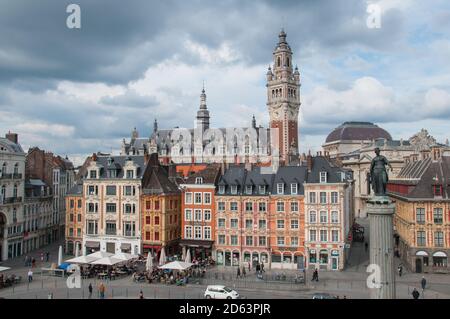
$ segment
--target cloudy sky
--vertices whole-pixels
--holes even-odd
[[[37,146],[70,157],[78,163],[87,155],[97,151],[118,152],[123,137],[129,137],[134,126],[142,136],[149,136],[156,117],[160,128],[192,127],[203,81],[206,87],[213,127],[249,125],[252,114],[256,116],[258,123],[267,126],[269,120],[265,98],[265,74],[282,26],[285,30],[302,78],[300,126],[300,151],[319,150],[327,134],[342,122],[352,120],[372,121],[388,130],[395,139],[408,138],[424,127],[442,143],[450,136],[450,6],[447,0],[420,1],[400,0],[363,1],[359,0],[326,1],[272,0],[248,1],[226,0],[221,1],[193,0],[186,1],[52,0],[0,0],[0,133],[17,132],[23,147]],[[81,6],[81,29],[68,29],[66,8],[71,2]],[[367,28],[368,3],[380,4],[381,12],[381,28]]]

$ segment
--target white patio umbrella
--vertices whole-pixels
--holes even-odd
[[[166,258],[165,251],[164,247],[163,247],[160,254],[159,264],[160,266],[165,264],[166,262]]]
[[[85,256],[80,256],[68,260],[65,262],[72,264],[89,264],[94,261],[100,259],[100,258]]]
[[[62,247],[60,244],[58,254],[58,266],[62,264]]]
[[[185,270],[189,268],[194,264],[190,263],[179,261],[174,261],[159,267],[161,269],[180,270]]]
[[[148,271],[152,271],[153,267],[153,257],[151,253],[152,252],[149,252],[147,257],[146,264],[146,270]]]
[[[113,257],[106,257],[99,259],[92,262],[91,263],[91,264],[96,265],[114,265],[123,262],[123,260],[117,259]]]
[[[102,258],[109,257],[113,256],[114,254],[108,252],[98,251],[97,252],[87,255],[87,257],[93,257],[98,259]]]
[[[191,263],[191,258],[190,249],[187,249],[185,261],[187,263]]]
[[[75,252],[75,257],[79,257],[80,253],[79,255],[80,252],[79,251],[79,244],[78,243],[74,244],[76,245]]]
[[[0,272],[1,272],[11,269],[10,267],[4,267],[0,266]]]
[[[125,261],[126,261],[138,258],[140,256],[127,253],[120,252],[112,256],[112,258],[119,259]]]

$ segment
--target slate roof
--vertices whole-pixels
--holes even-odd
[[[181,193],[177,184],[177,180],[174,175],[174,177],[169,177],[169,167],[160,165],[156,166],[147,165],[143,178],[143,194],[166,194]]]
[[[372,123],[368,122],[346,122],[341,125],[333,130],[326,138],[326,143],[329,143],[341,140],[368,140],[383,139],[392,140],[391,135],[385,130]]]
[[[434,161],[430,158],[407,163],[401,170],[396,178],[390,180],[390,184],[411,185],[410,190],[408,194],[401,194],[390,191],[390,194],[399,196],[411,199],[450,200],[450,156],[442,156],[436,161]],[[442,185],[442,198],[436,198],[434,195],[434,185]]]
[[[294,183],[297,184],[297,195],[304,195],[304,183],[319,183],[320,179],[320,172],[327,172],[327,183],[343,183],[342,176],[346,179],[352,179],[352,170],[341,168],[335,165],[322,156],[312,157],[313,166],[310,172],[306,165],[294,166],[283,166],[278,169],[276,173],[266,174],[261,174],[261,167],[255,167],[248,172],[243,165],[233,166],[228,168],[218,182],[217,186],[225,186],[225,192],[218,195],[247,195],[246,190],[246,186],[253,186],[252,191],[252,195],[259,195],[259,186],[266,186],[266,193],[276,194],[277,190],[277,184],[282,182],[285,186],[283,195],[291,195],[291,189],[290,185]],[[237,194],[231,194],[231,186],[238,186],[237,190]]]
[[[4,137],[0,137],[0,144],[10,152],[13,153],[24,153],[24,152],[20,144],[17,144]]]
[[[220,166],[215,164],[209,164],[205,169],[193,174],[189,175],[183,182],[185,184],[195,184],[196,182],[196,178],[198,177],[202,177],[203,179],[203,184],[216,184],[219,178],[221,170]]]
[[[83,187],[82,183],[77,183],[77,184],[68,190],[66,194],[69,196],[72,195],[82,195]]]
[[[134,164],[138,166],[137,171],[137,176],[134,178],[142,178],[145,170],[145,165],[144,156],[138,156],[126,155],[124,156],[98,156],[96,161],[98,165],[101,165],[100,174],[99,178],[104,179],[108,178],[107,174],[108,162],[108,158],[111,158],[113,161],[113,167],[117,168],[116,178],[124,178],[124,172],[123,167],[128,159],[131,159],[134,163]]]

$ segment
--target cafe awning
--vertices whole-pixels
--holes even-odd
[[[100,242],[90,241],[86,241],[85,246],[88,248],[100,248]]]
[[[131,244],[129,243],[122,243],[120,247],[121,250],[130,250],[131,248]]]
[[[435,252],[433,255],[433,257],[447,257],[447,255],[443,252]]]

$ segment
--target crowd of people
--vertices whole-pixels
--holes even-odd
[[[14,274],[10,275],[6,275],[0,274],[0,289],[3,288],[11,287],[11,286],[20,282],[22,278],[20,277],[22,276],[17,276]]]
[[[80,266],[80,273],[83,278],[97,278],[100,276],[104,277],[101,279],[107,279],[111,280],[123,275],[126,276],[133,274],[137,270],[138,266],[138,262],[131,261],[124,264],[110,266],[100,265],[90,265]]]

